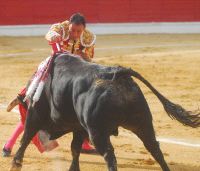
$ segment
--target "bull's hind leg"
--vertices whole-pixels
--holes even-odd
[[[17,152],[16,153],[12,162],[12,167],[11,165],[10,171],[20,171],[22,167],[22,164],[25,151],[30,142],[36,133],[38,132],[39,128],[39,122],[35,119],[37,118],[32,117],[32,110],[29,110],[29,116],[27,118],[24,133],[21,142],[21,144]]]
[[[107,165],[109,171],[117,171],[117,161],[114,153],[114,149],[110,141],[110,136],[103,133],[104,134],[99,133],[98,131],[94,131],[94,128],[89,130],[93,130],[93,131],[89,131],[90,137],[91,140],[95,147],[99,153],[99,154],[103,156],[105,161],[106,161]]]
[[[159,146],[159,142],[156,141],[155,133],[153,127],[152,122],[146,121],[148,122],[140,123],[141,124],[137,131],[133,131],[142,141],[147,150],[149,151],[154,158],[160,165],[163,171],[170,171],[169,166],[168,168],[166,161],[165,163],[164,157],[161,151]]]
[[[80,171],[79,164],[79,159],[81,148],[83,141],[83,137],[81,133],[82,132],[73,132],[73,139],[71,144],[71,148],[72,156],[73,157],[71,165],[69,171]]]

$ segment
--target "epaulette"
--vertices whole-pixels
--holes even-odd
[[[51,35],[53,35],[57,33],[61,35],[62,37],[62,39],[66,39],[68,36],[69,25],[69,21],[65,20],[67,21],[65,21],[61,23],[56,23],[51,26],[49,33]]]
[[[84,30],[80,38],[81,45],[85,47],[90,47],[95,44],[96,39],[96,35],[87,30]]]

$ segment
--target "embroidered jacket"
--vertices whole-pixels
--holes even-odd
[[[53,24],[48,32],[45,37],[50,42],[52,41],[52,37],[56,34],[60,34],[62,38],[62,49],[72,53],[73,54],[78,54],[78,51],[81,50],[87,57],[88,58],[93,58],[94,54],[94,46],[96,38],[96,36],[88,30],[86,28],[83,32],[80,37],[80,39],[75,42],[73,40],[69,39],[69,21],[65,20],[67,21],[65,21],[61,23]]]

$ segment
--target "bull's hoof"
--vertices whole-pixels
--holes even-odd
[[[80,169],[76,169],[72,168],[74,169],[70,168],[69,171],[80,171]]]
[[[17,160],[13,160],[11,168],[10,167],[9,171],[21,171],[22,167],[22,165],[21,161]]]
[[[69,171],[80,171],[79,165],[76,165],[72,164],[69,169]]]

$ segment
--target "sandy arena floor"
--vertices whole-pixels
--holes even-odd
[[[106,65],[121,65],[132,68],[140,73],[148,80],[164,95],[174,102],[180,104],[189,110],[196,110],[200,105],[200,34],[180,35],[169,35],[156,34],[152,35],[118,35],[98,36],[97,41],[94,62],[100,63]],[[18,92],[25,84],[36,68],[38,64],[50,54],[50,48],[43,37],[0,37],[0,131],[1,129],[0,143],[1,149],[11,134],[18,121],[18,116],[15,112],[7,113],[4,108],[8,103]],[[200,128],[193,129],[182,125],[176,121],[170,119],[165,112],[161,104],[155,96],[140,82],[136,80],[143,91],[152,111],[154,126],[162,150],[169,166],[172,171],[200,171]],[[120,128],[120,132],[118,137],[112,137],[112,141],[115,148],[119,171],[156,171],[161,170],[159,166],[145,148],[139,139],[128,131]],[[25,153],[24,162],[22,171],[63,171],[68,169],[71,161],[70,147],[71,137],[71,133],[58,139],[60,146],[52,152],[40,154],[34,146],[30,144]],[[106,170],[105,162],[101,156],[81,154],[80,161],[80,166],[82,171],[99,171]],[[19,138],[12,151],[12,157],[4,158],[0,156],[0,171],[5,171],[9,169],[12,158],[19,146]],[[175,142],[173,143],[165,142],[168,140]]]

